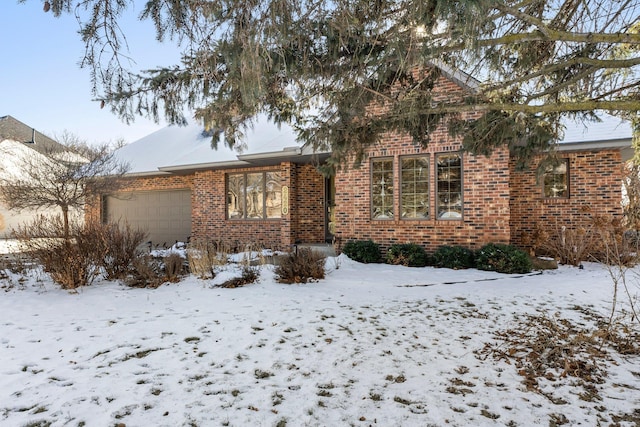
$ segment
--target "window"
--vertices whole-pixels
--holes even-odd
[[[563,159],[559,164],[547,167],[544,174],[543,181],[543,189],[544,197],[553,198],[568,198],[569,194],[568,159]]]
[[[462,218],[462,159],[460,154],[442,154],[437,156],[436,160],[437,170],[436,174],[437,178],[437,218],[442,219],[458,219]]]
[[[371,165],[371,215],[373,219],[389,219],[393,218],[393,159],[381,159],[379,160],[373,160]]]
[[[423,219],[429,216],[429,157],[408,157],[401,159],[401,217],[405,219]]]
[[[278,172],[260,172],[256,173],[251,173],[229,174],[227,177],[227,214],[229,219],[273,219],[281,217],[282,200],[281,193],[281,174]]]

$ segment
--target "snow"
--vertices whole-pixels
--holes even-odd
[[[585,122],[568,119],[564,119],[562,124],[565,128],[563,139],[559,143],[591,142],[592,141],[608,141],[622,139],[626,139],[631,140],[633,134],[632,127],[630,122],[608,114],[600,113],[598,115],[600,122]]]
[[[44,273],[0,279],[0,328],[0,424],[4,426],[42,425],[211,426],[347,426],[436,426],[551,425],[552,417],[565,416],[569,425],[609,425],[614,415],[632,414],[640,409],[640,357],[612,353],[604,383],[595,385],[603,400],[591,402],[581,399],[569,376],[549,385],[551,392],[561,395],[568,404],[554,404],[544,395],[527,390],[514,364],[477,355],[486,343],[496,343],[495,332],[516,326],[518,317],[528,313],[590,324],[577,307],[608,315],[613,285],[605,267],[587,263],[584,269],[566,267],[528,275],[506,275],[484,271],[413,268],[376,264],[359,264],[343,256],[327,259],[327,278],[300,286],[276,283],[272,266],[260,266],[260,282],[231,290],[213,287],[239,271],[233,264],[209,282],[189,276],[177,284],[168,284],[155,289],[135,289],[113,282],[100,282],[72,293],[55,287]],[[633,276],[633,289],[638,294],[637,276]]]
[[[87,159],[75,153],[69,151],[65,151],[58,153],[53,153],[56,158],[50,158],[30,147],[26,144],[12,140],[6,139],[0,141],[0,179],[15,180],[28,180],[33,178],[23,168],[31,169],[31,165],[42,165],[47,167],[47,169],[52,170],[57,166],[64,167],[57,162],[87,162]]]
[[[52,161],[50,159],[22,143],[8,139],[0,141],[0,178],[9,180],[13,179],[17,180],[30,178],[24,172],[21,167],[25,162],[37,164],[38,163],[46,164]]]
[[[242,152],[229,148],[222,139],[215,150],[211,148],[211,136],[204,133],[203,125],[191,124],[183,127],[177,126],[168,126],[121,148],[117,151],[119,158],[129,163],[130,167],[129,173],[158,172],[158,168],[232,161],[236,161],[239,154],[249,154],[281,151],[285,148],[299,146],[292,128],[286,125],[278,126],[262,118],[246,133],[246,147]]]

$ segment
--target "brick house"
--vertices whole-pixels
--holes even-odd
[[[496,149],[491,156],[476,156],[461,151],[461,141],[451,137],[443,127],[434,131],[427,149],[417,145],[406,135],[388,134],[375,146],[370,148],[360,168],[338,171],[334,177],[325,178],[315,168],[330,155],[299,147],[291,130],[261,123],[247,136],[248,150],[240,154],[222,147],[213,151],[209,145],[210,137],[197,126],[161,130],[121,149],[122,158],[132,162],[129,185],[121,194],[104,196],[93,214],[109,220],[125,219],[130,223],[149,229],[153,243],[171,243],[188,237],[258,244],[285,250],[293,244],[370,239],[386,247],[394,243],[416,242],[430,250],[444,244],[476,248],[488,242],[523,244],[523,237],[538,225],[581,220],[585,206],[601,214],[621,216],[621,167],[632,155],[630,125],[603,114],[604,121],[585,129],[577,123],[568,127],[563,141],[558,144],[561,164],[548,170],[540,180],[535,171],[541,157],[532,159],[530,170],[519,171],[507,148]],[[461,96],[473,82],[463,76],[443,73],[436,87],[442,97]]]

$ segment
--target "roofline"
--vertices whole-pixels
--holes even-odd
[[[454,68],[444,63],[443,61],[434,59],[427,62],[437,68],[448,78],[456,83],[461,86],[469,89],[476,92],[480,89],[481,81],[475,78],[471,75],[459,69]]]
[[[135,172],[132,172],[124,174],[124,178],[142,178],[149,177],[166,176],[173,175],[169,172],[166,172],[159,170],[155,171]]]
[[[592,141],[587,141],[565,142],[567,143],[559,142],[556,146],[559,151],[582,151],[586,150],[609,149],[624,149],[632,146],[632,138],[619,138],[619,139]]]
[[[304,147],[295,146],[297,147],[286,147],[279,151],[265,152],[261,153],[239,154],[236,160],[223,161],[183,165],[158,167],[158,170],[166,173],[185,173],[208,170],[237,168],[248,167],[271,166],[276,165],[284,161],[299,162],[308,162],[314,158],[329,156],[330,152],[324,153],[311,153]]]
[[[303,150],[299,147],[285,147],[282,151],[277,151],[260,153],[244,154],[240,154],[237,156],[239,160],[247,161],[248,162],[259,161],[268,159],[291,158],[295,156],[300,156]]]
[[[331,152],[311,152],[303,147],[287,147],[280,151],[260,153],[242,154],[237,156],[237,160],[159,167],[157,171],[137,172],[125,174],[129,177],[142,177],[163,176],[175,174],[184,174],[199,171],[249,167],[272,166],[284,161],[310,162],[314,159],[322,160],[330,156]],[[555,148],[560,152],[611,149],[619,149],[625,152],[625,157],[629,157],[628,151],[632,151],[632,138],[622,138],[610,140],[557,143]]]
[[[252,166],[249,162],[238,160],[229,160],[231,161],[214,162],[193,164],[172,166],[159,167],[158,170],[163,172],[170,173],[180,173],[202,171],[206,170],[223,169]]]

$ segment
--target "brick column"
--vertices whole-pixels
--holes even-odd
[[[283,196],[289,195],[283,198],[283,210],[281,220],[280,232],[281,234],[280,239],[281,245],[283,250],[288,250],[295,241],[294,219],[296,214],[296,170],[295,165],[290,162],[282,162],[281,167]]]

